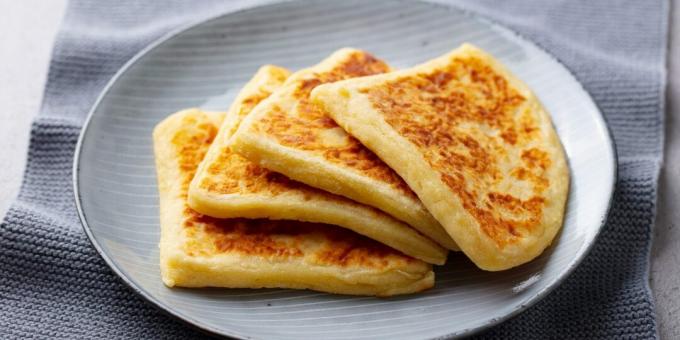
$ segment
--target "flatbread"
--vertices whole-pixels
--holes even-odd
[[[282,88],[274,92],[268,99],[257,105],[245,119],[233,137],[232,148],[252,161],[262,166],[314,187],[375,207],[408,224],[445,247],[451,249],[457,249],[453,241],[398,175],[371,152],[350,136],[329,117],[309,102],[308,95],[314,87],[324,83],[390,71],[388,65],[363,51],[345,48],[336,52],[316,66],[296,72],[285,83]]]
[[[452,52],[413,68],[384,75],[355,79],[319,86],[312,92],[312,100],[326,111],[346,130],[379,156],[405,180],[429,210],[446,229],[467,256],[482,269],[491,270],[507,269],[529,261],[543,252],[550,244],[562,225],[569,184],[569,176],[566,158],[549,116],[531,90],[490,55],[471,45],[466,44]]]
[[[187,189],[199,163],[213,140],[222,121],[223,114],[202,112],[196,108],[179,112],[167,118],[156,127],[153,134],[160,198],[160,220],[161,224],[160,263],[163,282],[170,287],[290,288],[315,290],[342,294],[387,296],[419,292],[434,285],[434,276],[431,265],[403,254],[389,247],[348,230],[330,225],[292,221],[274,221],[262,219],[215,219],[195,212],[187,205]]]
[[[231,150],[232,136],[244,117],[273,91],[281,86],[288,74],[287,70],[273,66],[264,66],[259,70],[251,81],[242,89],[229,110],[214,142],[210,147],[189,188],[189,205],[195,210],[206,215],[219,218],[256,218],[285,219],[332,224],[347,228],[390,246],[411,256],[433,264],[442,264],[446,261],[447,251],[430,239],[422,235],[404,223],[374,208],[309,186],[289,179],[285,176],[259,166]]]

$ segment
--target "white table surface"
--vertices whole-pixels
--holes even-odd
[[[66,0],[21,0],[0,0],[0,101],[4,108],[0,113],[0,191],[0,217],[4,214],[18,192],[25,164],[31,121],[39,110],[53,42],[66,6]],[[673,6],[669,63],[669,81],[667,115],[665,165],[660,178],[658,212],[653,247],[651,277],[652,290],[655,296],[660,335],[664,339],[680,339],[680,1],[676,1],[678,6]]]

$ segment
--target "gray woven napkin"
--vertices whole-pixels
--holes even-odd
[[[121,283],[103,262],[87,240],[78,220],[73,200],[71,170],[74,148],[80,128],[90,107],[105,84],[124,62],[150,42],[178,26],[242,6],[244,2],[202,1],[101,1],[71,0],[56,42],[41,112],[33,125],[27,166],[22,191],[2,222],[0,233],[0,338],[194,338],[201,335],[190,328],[154,309]],[[471,1],[459,0],[452,3],[506,25],[538,44],[562,61],[580,80],[604,113],[615,138],[619,159],[618,190],[609,220],[591,253],[573,274],[549,296],[519,316],[481,335],[488,338],[535,339],[558,338],[657,338],[654,307],[648,284],[650,238],[654,219],[657,177],[661,160],[668,1],[623,1]]]

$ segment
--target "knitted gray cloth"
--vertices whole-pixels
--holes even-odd
[[[104,263],[89,243],[78,220],[73,200],[71,170],[74,147],[86,113],[105,84],[122,64],[147,44],[172,29],[185,23],[231,10],[242,3],[214,1],[98,1],[72,0],[56,42],[41,112],[33,126],[26,173],[21,193],[2,223],[0,234],[0,338],[50,337],[71,338],[193,338],[201,335],[155,309],[121,283]],[[549,2],[537,0],[509,1],[459,1],[454,4],[481,14],[514,29],[543,47],[562,61],[586,87],[604,113],[615,138],[619,157],[618,191],[609,221],[589,256],[565,282],[545,299],[519,316],[480,336],[490,338],[535,339],[556,338],[652,338],[657,337],[653,303],[648,284],[650,237],[654,219],[657,175],[661,161],[668,3],[664,1],[569,1]]]

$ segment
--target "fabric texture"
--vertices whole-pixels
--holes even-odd
[[[195,338],[203,335],[153,308],[118,280],[89,243],[78,220],[72,193],[72,161],[78,135],[87,113],[105,84],[124,63],[150,42],[177,27],[252,3],[205,0],[200,2],[177,0],[160,2],[128,0],[114,1],[71,0],[53,54],[42,109],[32,128],[27,166],[22,191],[2,222],[0,238],[0,338]],[[669,5],[667,1],[546,1],[534,0],[510,1],[457,1],[448,2],[510,27],[552,53],[573,72],[603,111],[616,141],[619,165],[617,192],[608,222],[592,251],[572,275],[548,297],[515,318],[479,335],[483,338],[537,339],[554,338],[657,338],[652,297],[648,285],[649,253],[655,209],[657,177],[662,157],[665,62]]]

